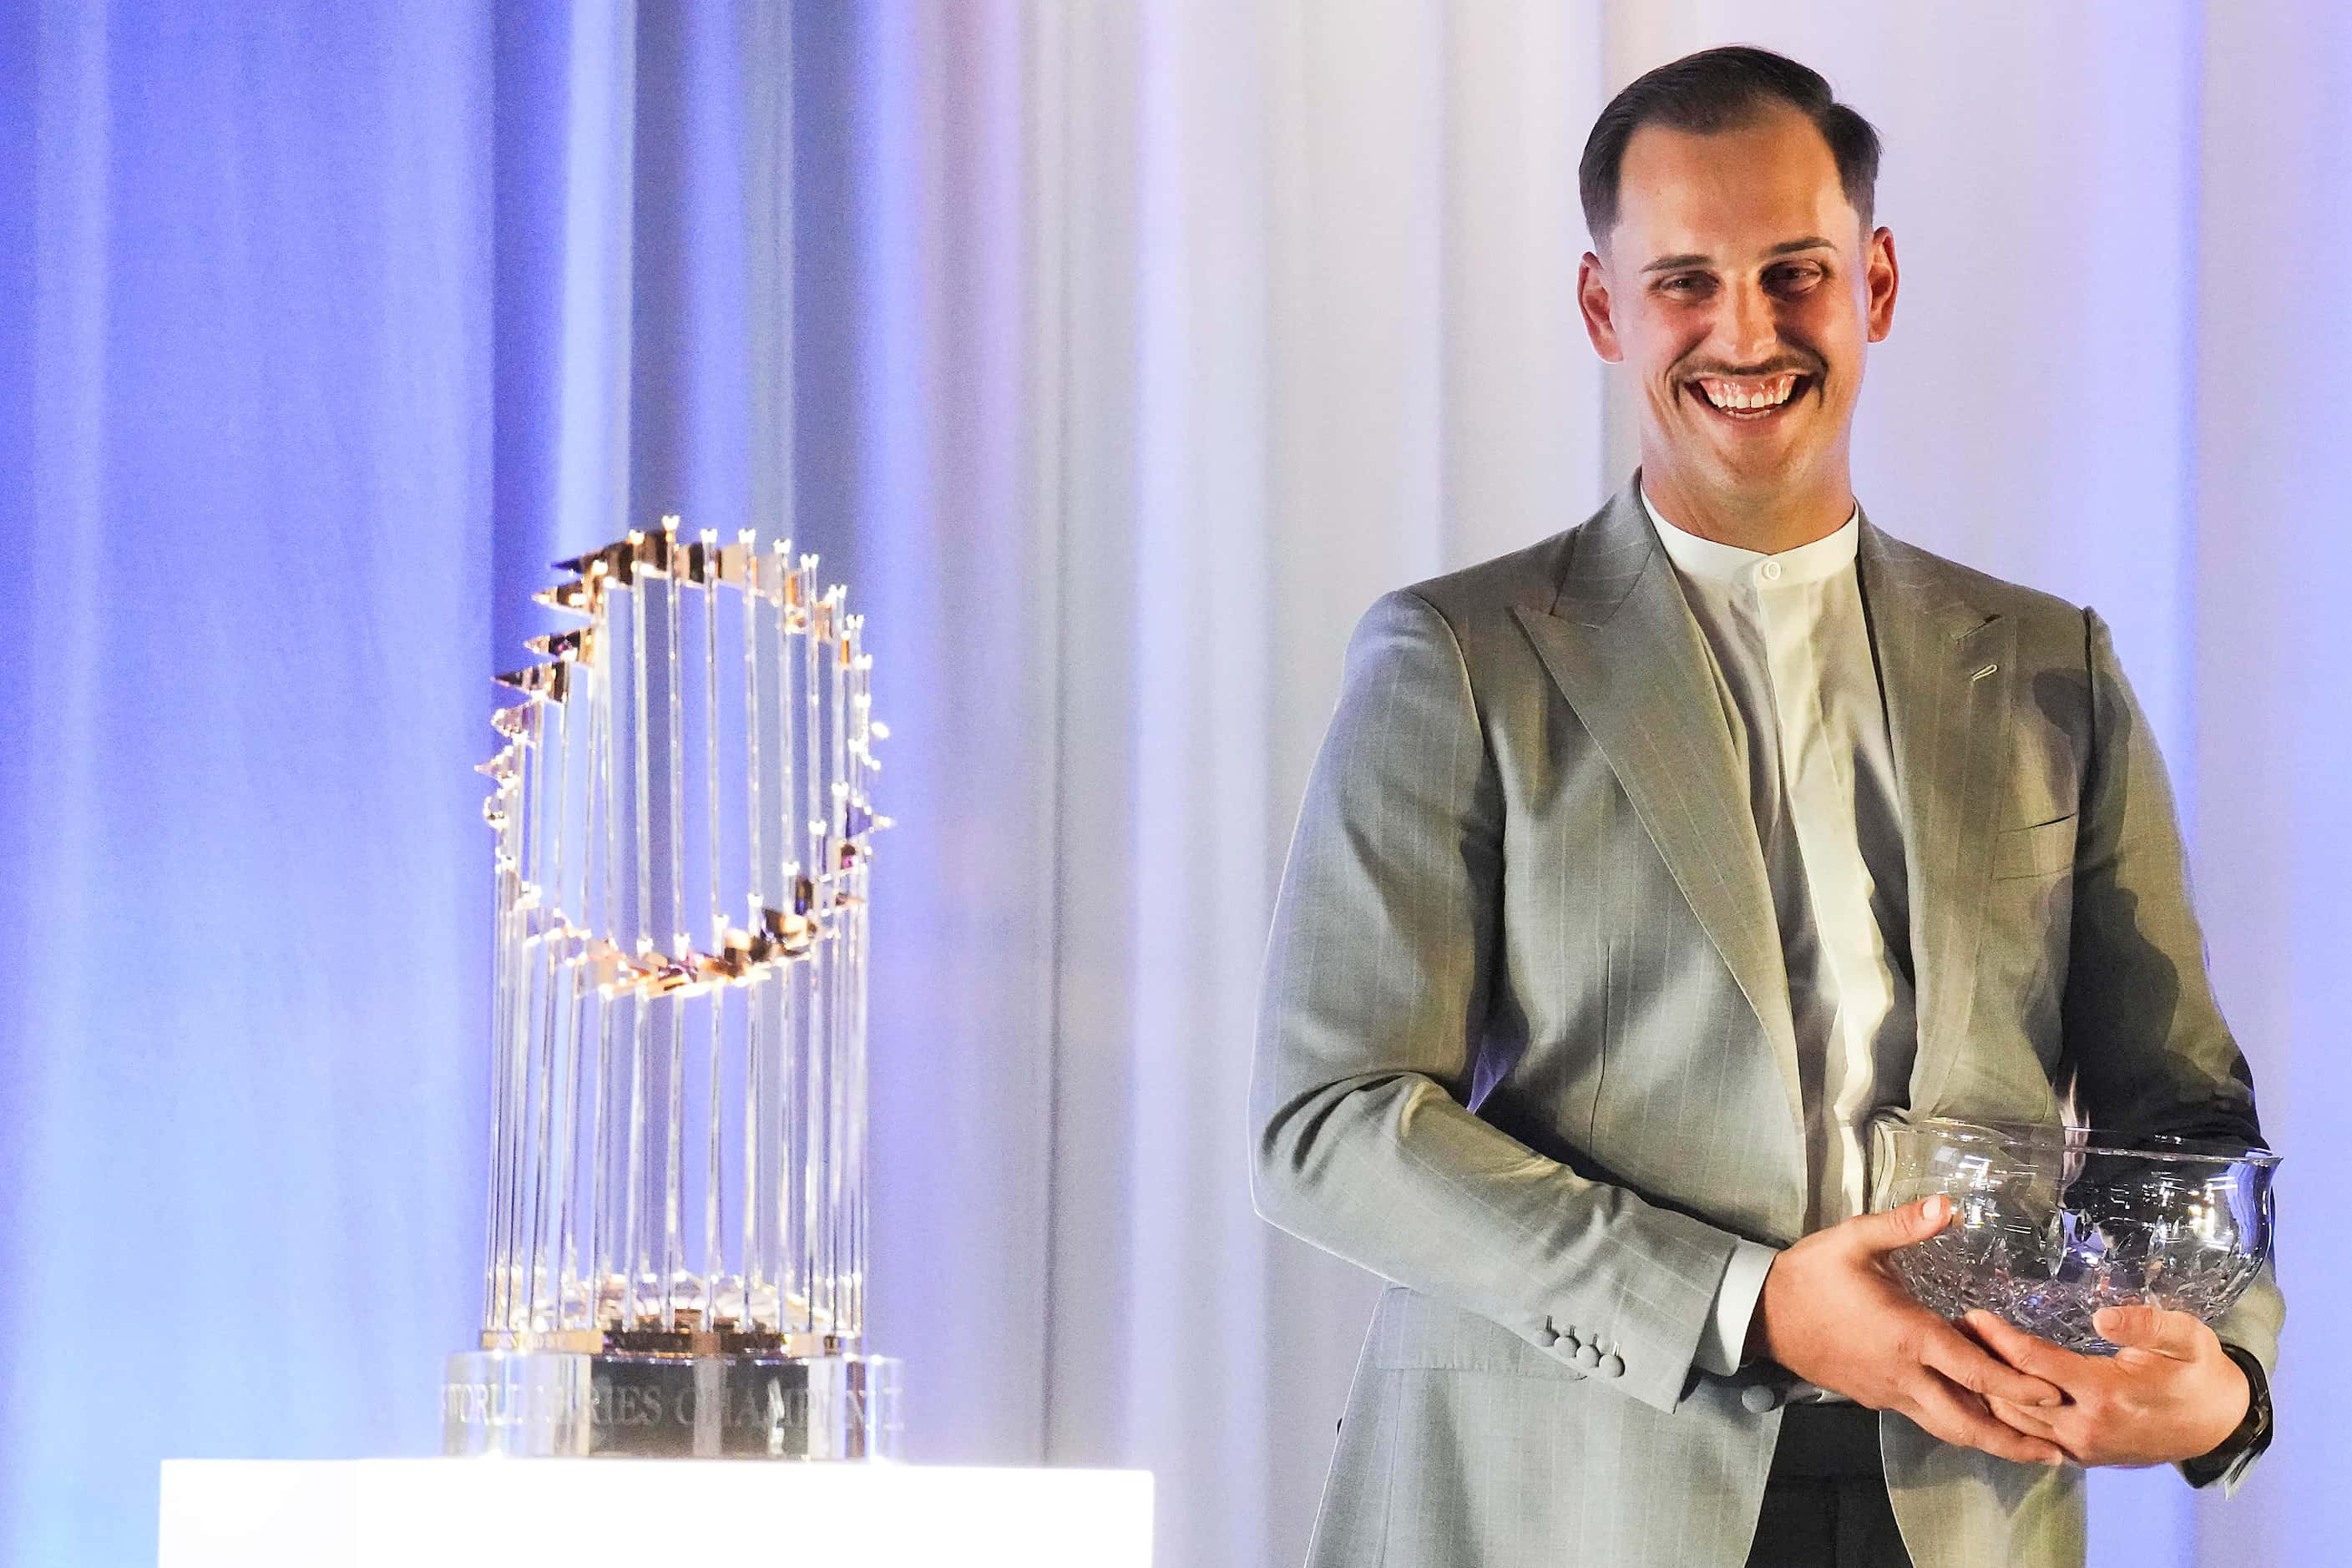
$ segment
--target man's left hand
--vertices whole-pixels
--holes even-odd
[[[2067,1403],[2053,1407],[2022,1406],[1992,1397],[1986,1402],[1993,1415],[2022,1433],[2053,1441],[2081,1466],[2143,1467],[2195,1458],[2209,1452],[2231,1434],[2245,1414],[2251,1395],[2245,1374],[2223,1350],[2215,1332],[2193,1314],[2142,1305],[2102,1309],[2093,1319],[2097,1332],[2122,1349],[2113,1357],[2083,1355],[2020,1331],[1982,1310],[1968,1314],[1964,1324],[1986,1347],[2020,1372],[2044,1380],[2063,1391]]]

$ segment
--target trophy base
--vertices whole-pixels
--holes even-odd
[[[899,1457],[898,1371],[896,1359],[842,1353],[799,1357],[748,1354],[662,1355],[531,1349],[468,1351],[450,1357],[444,1390],[444,1453],[451,1456],[690,1458],[802,1459],[892,1459]]]

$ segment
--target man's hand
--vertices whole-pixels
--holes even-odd
[[[1872,1408],[1896,1410],[1937,1437],[2020,1462],[2060,1465],[2067,1456],[2052,1435],[1993,1417],[1986,1400],[1997,1397],[2011,1410],[2060,1406],[2063,1395],[2051,1383],[2000,1362],[1962,1332],[1911,1299],[1884,1268],[1885,1255],[1934,1236],[1955,1213],[1950,1198],[1937,1194],[1890,1211],[1863,1215],[1803,1238],[1779,1255],[1767,1273],[1750,1332],[1750,1348],[1805,1380]]]
[[[2245,1374],[2224,1352],[2215,1332],[2193,1314],[2136,1304],[2103,1309],[2093,1320],[2099,1334],[2123,1348],[2112,1358],[2079,1354],[2022,1331],[1981,1310],[1965,1319],[1970,1330],[2011,1365],[2064,1391],[2068,1403],[2054,1408],[2023,1406],[1996,1396],[1988,1401],[1992,1412],[2020,1433],[2055,1442],[2079,1465],[2143,1467],[2195,1458],[2215,1448],[2242,1420],[2251,1394]]]

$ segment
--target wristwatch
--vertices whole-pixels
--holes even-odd
[[[2273,1435],[2273,1408],[2267,1378],[2262,1365],[2250,1352],[2225,1342],[2221,1347],[2245,1375],[2250,1389],[2247,1409],[2239,1425],[2210,1452],[2180,1462],[2180,1471],[2192,1487],[2203,1487],[2221,1480],[2233,1486],[2252,1462],[2268,1447]]]

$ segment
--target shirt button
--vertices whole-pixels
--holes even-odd
[[[1778,560],[1767,560],[1761,564],[1760,573],[1766,581],[1778,581],[1781,575],[1781,567]]]

